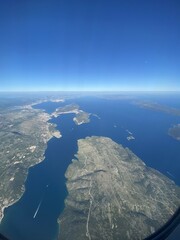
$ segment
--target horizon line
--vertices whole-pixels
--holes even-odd
[[[11,92],[20,93],[24,92],[26,93],[30,93],[47,92],[99,92],[97,93],[102,92],[108,92],[106,93],[112,92],[116,93],[125,92],[180,92],[180,90],[0,90],[0,93],[13,93]]]

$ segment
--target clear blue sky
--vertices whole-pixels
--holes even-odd
[[[174,0],[56,0],[0,0],[0,91],[11,90],[105,90],[180,90],[180,0]]]

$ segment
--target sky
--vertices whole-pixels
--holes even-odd
[[[139,91],[168,90],[180,90],[180,0],[15,0],[5,0],[0,2],[0,91],[55,91],[78,90],[82,91],[107,90],[115,91],[131,90]]]

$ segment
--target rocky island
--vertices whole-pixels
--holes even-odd
[[[11,109],[7,109],[7,108],[0,112],[0,140],[1,138],[0,147],[0,215],[0,221],[3,216],[3,209],[11,205],[15,202],[19,200],[24,192],[24,184],[27,177],[29,167],[34,165],[42,161],[44,157],[45,150],[47,146],[47,142],[54,136],[58,138],[62,136],[59,131],[54,128],[57,127],[53,124],[48,122],[51,118],[50,115],[40,110],[34,109],[29,105],[25,106],[17,107]]]
[[[94,137],[96,136],[78,140],[78,152],[76,157],[69,166],[66,172],[68,196],[65,201],[65,207],[63,212],[59,218],[60,229],[59,240],[71,240],[73,235],[74,240],[97,240],[142,239],[146,237],[155,231],[165,223],[173,214],[180,205],[180,188],[171,180],[159,172],[146,166],[144,162],[140,159],[131,151],[127,148],[124,148],[110,139],[105,137]]]
[[[176,124],[178,125],[175,125],[169,129],[168,134],[175,139],[180,141],[180,124]]]
[[[81,124],[90,122],[90,113],[84,112],[85,111],[78,109],[80,108],[79,105],[75,104],[68,104],[70,105],[66,105],[62,107],[57,108],[55,112],[53,113],[52,114],[53,117],[57,117],[62,114],[74,113],[76,115],[73,119],[73,121],[74,121],[76,125],[81,125]]]

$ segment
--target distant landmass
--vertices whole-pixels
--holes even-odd
[[[98,137],[94,136],[78,140],[78,152],[75,158],[69,166],[66,172],[68,196],[65,201],[65,207],[63,212],[59,218],[60,229],[59,240],[71,240],[73,235],[73,240],[83,240],[87,239],[92,240],[100,239],[104,240],[135,239],[142,239],[151,234],[164,224],[172,215],[180,205],[180,188],[171,180],[159,172],[146,166],[144,162],[140,159],[131,151],[127,148],[124,148],[109,138],[105,137]]]
[[[133,101],[134,104],[140,107],[149,109],[151,110],[163,112],[169,114],[180,116],[180,109],[175,108],[164,105],[163,105],[156,103],[145,101]]]
[[[178,125],[175,125],[169,129],[168,134],[175,139],[180,141],[180,124],[176,124]]]

